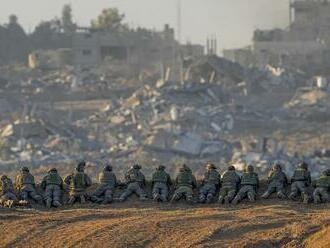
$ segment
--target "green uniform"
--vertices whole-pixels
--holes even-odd
[[[315,203],[328,202],[330,201],[329,188],[330,190],[330,176],[323,175],[317,180],[316,185],[316,187],[313,193],[313,198]]]
[[[207,171],[204,175],[203,181],[203,185],[200,190],[199,195],[199,202],[203,203],[206,202],[211,202],[215,196],[220,183],[220,175],[216,169],[215,168]]]
[[[62,206],[60,202],[63,188],[63,181],[59,174],[56,172],[50,172],[45,176],[42,181],[41,186],[45,191],[44,196],[46,203],[47,207],[51,207],[51,205],[52,205],[56,207]]]
[[[66,178],[65,181],[69,186],[70,189],[69,194],[70,198],[69,199],[69,204],[73,204],[76,200],[80,198],[80,199],[83,204],[87,195],[86,191],[89,186],[91,186],[92,182],[89,176],[85,173],[81,171],[76,171],[76,172]]]
[[[112,202],[113,198],[114,191],[117,184],[117,179],[115,174],[111,171],[104,171],[99,174],[99,185],[96,190],[92,195],[91,197],[92,201],[97,202],[101,202],[105,204],[108,203]]]
[[[239,187],[241,180],[240,176],[237,174],[235,170],[228,170],[222,175],[221,180],[221,186],[219,198],[219,202],[221,203],[225,202],[226,203],[230,203],[234,198]]]
[[[298,195],[301,194],[305,203],[307,203],[309,198],[308,189],[308,188],[311,184],[311,176],[309,171],[303,168],[299,167],[294,171],[294,174],[291,180],[292,184],[291,185],[291,192],[289,198],[293,200],[295,200]]]
[[[275,169],[271,170],[268,176],[268,180],[269,184],[267,190],[262,196],[264,198],[268,198],[271,194],[276,192],[278,197],[284,199],[282,198],[286,198],[285,191],[285,187],[287,184],[287,177],[285,173],[281,170],[273,170]]]
[[[125,177],[127,185],[127,186],[124,192],[120,197],[120,201],[124,201],[125,200],[131,195],[134,193],[140,197],[140,200],[145,200],[147,199],[147,195],[144,189],[145,185],[145,177],[142,172],[138,169],[131,169],[126,173]]]
[[[257,189],[259,186],[259,181],[258,174],[254,172],[244,172],[242,176],[241,183],[241,188],[237,194],[233,201],[234,204],[236,204],[242,200],[246,197],[248,198],[250,202],[255,202],[257,193]]]
[[[42,199],[42,197],[38,194],[37,193],[35,187],[35,183],[34,176],[28,172],[21,172],[16,176],[15,183],[15,184],[18,190],[19,190],[20,196],[22,200],[27,201],[31,198],[36,201],[40,203],[41,203]]]
[[[0,179],[0,201],[1,205],[7,206],[11,207],[17,200],[17,198],[15,194],[13,184],[11,179],[6,176],[1,176]]]
[[[170,185],[172,184],[171,179],[168,173],[164,170],[155,170],[157,171],[153,173],[152,178],[152,189],[153,199],[155,200],[159,200],[164,202],[168,200],[169,188]]]
[[[177,201],[183,197],[185,197],[188,202],[192,202],[193,200],[193,188],[196,188],[197,186],[196,178],[192,175],[191,170],[185,169],[187,170],[180,171],[176,178],[176,189],[173,196],[172,197],[171,201]]]

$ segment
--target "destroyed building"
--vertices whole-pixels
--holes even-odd
[[[323,74],[327,71],[330,63],[330,27],[329,23],[330,17],[330,2],[326,0],[292,0],[288,9],[290,13],[290,19],[289,26],[285,29],[261,30],[255,30],[253,37],[253,43],[251,48],[244,49],[224,50],[224,56],[228,59],[246,66],[247,60],[249,64],[254,61],[254,65],[264,68],[268,64],[279,67],[300,68],[307,72]],[[250,58],[252,53],[253,59]]]

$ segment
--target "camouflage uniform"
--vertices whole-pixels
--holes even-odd
[[[146,200],[147,198],[146,192],[145,192],[144,188],[146,184],[145,179],[145,177],[141,171],[140,172],[141,166],[139,165],[135,165],[126,173],[125,178],[127,183],[127,187],[124,193],[120,196],[119,200],[121,201],[125,201],[128,197],[134,193],[138,195],[140,198],[140,200]]]
[[[63,181],[59,174],[58,173],[56,168],[52,168],[48,173],[43,179],[41,184],[41,188],[45,190],[44,197],[44,198],[46,202],[46,205],[49,209],[52,205],[55,207],[60,207],[61,205],[60,201],[62,193],[63,187]]]
[[[165,202],[168,201],[169,187],[172,184],[171,179],[168,173],[165,172],[165,166],[160,165],[157,169],[156,172],[153,173],[152,178],[152,189],[153,199],[156,201],[161,201]]]
[[[268,181],[269,183],[267,191],[262,195],[262,198],[268,198],[272,193],[276,192],[278,197],[282,199],[286,198],[285,191],[285,187],[287,184],[287,177],[285,173],[283,172],[280,164],[275,164],[268,176]]]
[[[16,186],[19,191],[21,199],[25,201],[28,201],[29,197],[36,201],[40,204],[42,204],[42,197],[38,194],[37,193],[35,187],[35,183],[34,176],[30,173],[28,168],[27,167],[23,167],[20,173],[16,176],[15,183]]]
[[[222,175],[221,180],[221,186],[219,198],[219,203],[223,203],[224,201],[227,205],[228,204],[233,200],[239,187],[241,180],[240,176],[236,173],[235,168],[234,166],[229,166],[227,171]]]
[[[308,188],[311,184],[311,176],[309,171],[308,170],[308,165],[304,163],[301,163],[296,169],[293,176],[291,180],[292,185],[291,186],[291,192],[289,196],[290,199],[295,200],[299,193],[301,193],[303,198],[304,203],[308,203],[309,199]]]
[[[316,188],[313,193],[314,204],[315,203],[329,202],[330,198],[329,192],[330,186],[330,175],[329,177],[327,171],[324,171],[321,176],[317,181],[315,187],[316,185]]]
[[[100,185],[98,186],[96,190],[91,196],[92,201],[100,203],[101,202],[104,204],[111,203],[113,199],[113,196],[115,188],[117,184],[117,181],[116,176],[112,171],[112,166],[108,165],[107,165],[99,175],[99,181]]]
[[[210,203],[213,199],[215,196],[220,183],[220,175],[216,169],[216,168],[212,163],[208,163],[207,166],[207,171],[204,175],[203,181],[203,185],[200,189],[199,196],[199,202],[202,203],[206,203],[204,202]]]
[[[187,201],[192,203],[193,201],[193,188],[196,188],[197,186],[196,178],[193,175],[190,169],[185,166],[183,166],[182,168],[181,166],[179,173],[176,178],[176,189],[172,197],[171,202],[177,201],[183,197],[185,197]]]
[[[2,175],[0,178],[0,204],[6,206],[10,207],[18,200],[15,194],[13,184],[10,178],[5,175]]]
[[[86,201],[86,195],[87,197],[86,189],[91,186],[92,182],[89,176],[85,173],[84,174],[84,170],[86,163],[82,162],[78,164],[78,165],[75,172],[71,175],[70,175],[65,179],[65,183],[69,185],[70,189],[69,194],[69,199],[68,204],[72,205],[77,199],[80,199],[81,203],[85,203]]]
[[[255,202],[257,193],[257,189],[259,186],[259,181],[258,174],[254,172],[254,170],[253,166],[249,165],[246,170],[243,174],[242,176],[241,183],[242,187],[241,188],[236,196],[233,201],[233,204],[236,204],[242,200],[247,196],[250,202]]]

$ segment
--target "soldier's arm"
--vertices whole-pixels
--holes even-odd
[[[92,185],[92,181],[90,177],[87,175],[85,175],[86,181],[86,186],[88,187]]]
[[[257,184],[257,190],[259,187],[259,179],[258,174],[256,174]]]
[[[48,176],[44,177],[40,185],[40,186],[44,191],[46,188],[46,177]]]
[[[308,178],[307,182],[308,186],[310,186],[312,181],[311,179],[311,175],[309,171],[307,177]]]
[[[71,183],[72,178],[72,174],[71,174],[67,176],[66,176],[64,180],[64,183],[68,185]]]
[[[193,188],[197,188],[197,181],[195,176],[193,174],[192,177],[193,180],[192,181],[193,183],[192,184]]]

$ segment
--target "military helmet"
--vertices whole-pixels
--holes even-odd
[[[216,169],[215,165],[213,163],[209,162],[207,162],[206,167],[208,170],[215,169]]]
[[[132,169],[134,169],[138,170],[142,168],[139,164],[134,164],[132,167]]]
[[[113,168],[112,168],[111,164],[106,164],[104,167],[104,171],[112,171]]]
[[[1,182],[2,181],[8,178],[6,175],[1,175],[0,178]]]
[[[228,166],[227,170],[230,171],[235,171],[236,170],[234,166],[233,165],[229,165],[231,166]]]
[[[299,167],[303,169],[308,170],[308,164],[304,161],[300,163],[299,166]]]
[[[29,172],[29,168],[27,167],[22,167],[21,170],[23,172]]]
[[[77,166],[76,169],[78,172],[81,168],[82,169],[86,166],[86,162],[84,161],[80,161]]]
[[[166,167],[163,165],[159,165],[157,168],[157,170],[165,170]]]
[[[282,167],[280,163],[278,162],[277,162],[273,165],[273,169],[276,170],[282,170]]]
[[[254,171],[254,167],[253,166],[249,164],[248,166],[247,164],[246,171],[249,172],[253,172]]]
[[[54,172],[52,173],[57,173],[58,172],[56,168],[52,168],[47,172],[49,173]]]

